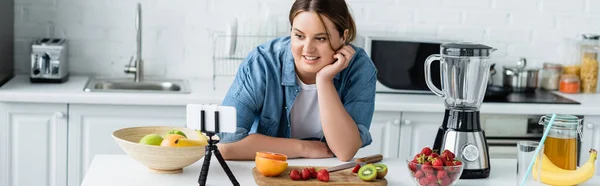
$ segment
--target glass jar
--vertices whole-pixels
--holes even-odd
[[[600,51],[600,35],[585,34],[581,42],[580,51],[581,49],[580,57],[581,61],[580,70],[581,91],[584,93],[597,93],[598,71],[598,54]]]
[[[548,63],[544,63],[543,68],[541,80],[541,87],[545,89],[546,90],[558,90],[559,86],[559,82],[562,68],[562,65],[558,64]]]
[[[580,87],[580,81],[578,76],[577,75],[569,74],[564,74],[562,75],[561,75],[559,87],[559,91],[563,93],[568,93],[572,94],[579,93]]]
[[[559,115],[557,114],[553,124],[550,129],[544,143],[544,153],[553,164],[565,170],[575,170],[577,167],[577,135],[579,134],[580,140],[582,136],[581,125],[582,120],[575,116],[571,115]],[[544,126],[544,132],[547,128],[552,116],[551,114],[540,117],[539,124]]]

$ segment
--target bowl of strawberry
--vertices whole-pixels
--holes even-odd
[[[421,152],[406,160],[410,175],[415,183],[420,186],[449,186],[454,185],[461,175],[463,170],[463,166],[462,161],[456,159],[455,154],[448,150],[445,150],[439,154],[428,147],[424,147]]]

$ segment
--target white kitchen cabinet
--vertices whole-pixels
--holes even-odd
[[[422,148],[426,146],[433,147],[434,142],[438,129],[441,125],[443,121],[444,113],[439,111],[439,113],[435,112],[428,113],[422,112],[417,113],[415,112],[402,112],[402,116],[401,125],[398,158],[405,159],[411,157],[420,152]]]
[[[355,157],[363,157],[371,155],[378,153],[382,154],[386,158],[396,158],[398,155],[398,148],[400,129],[400,122],[401,112],[375,112],[371,124],[370,129],[370,133],[372,137],[372,143],[365,147],[360,149],[357,153]]]
[[[139,126],[165,126],[186,127],[185,113],[185,106],[136,106],[114,105],[80,105],[72,104],[68,106],[70,111],[69,124],[69,141],[68,146],[69,164],[68,168],[69,182],[69,186],[79,186],[95,154],[125,154],[112,137],[112,132],[119,129],[123,128]]]
[[[62,186],[67,185],[67,104],[37,104],[15,103],[0,103],[0,185],[5,186]]]
[[[600,152],[600,116],[584,116],[583,127],[583,140],[581,141],[579,166],[583,165],[588,160],[589,156],[589,150],[594,149]],[[599,161],[595,161],[596,167],[600,166]],[[596,175],[600,175],[600,171],[596,171]]]

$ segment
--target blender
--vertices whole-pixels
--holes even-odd
[[[462,161],[464,169],[460,179],[465,179],[488,178],[490,171],[490,166],[488,148],[484,131],[481,127],[479,109],[485,95],[488,79],[490,72],[490,53],[497,49],[480,44],[465,42],[455,42],[440,44],[440,54],[436,54],[430,55],[426,60],[425,67],[426,85],[432,90],[434,94],[443,98],[445,105],[445,114],[443,122],[438,131],[434,142],[433,149],[439,153],[448,150],[454,153],[458,159]],[[436,60],[440,62],[440,67],[441,91],[433,84],[431,76],[431,63]]]

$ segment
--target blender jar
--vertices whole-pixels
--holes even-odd
[[[445,43],[440,46],[440,54],[435,54],[431,55],[426,59],[425,68],[426,84],[434,93],[444,99],[446,108],[458,110],[478,110],[484,98],[489,77],[491,63],[489,59],[491,53],[497,49],[484,45],[465,42],[458,42],[456,43]],[[435,60],[440,60],[440,66],[441,90],[436,87],[432,82],[430,65]]]
[[[571,115],[556,115],[555,120],[548,134],[544,144],[544,154],[556,166],[566,170],[575,170],[577,167],[577,137],[578,133],[582,137],[581,121],[578,117]],[[541,117],[538,123],[544,126],[544,131],[545,131],[552,116],[553,115],[549,114]]]

